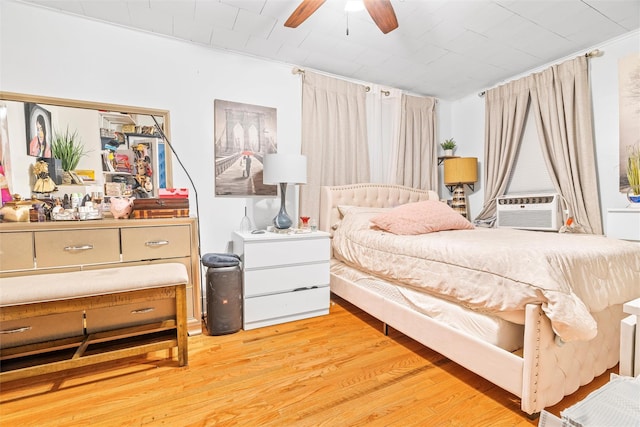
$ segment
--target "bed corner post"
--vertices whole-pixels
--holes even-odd
[[[531,417],[536,417],[539,412],[544,408],[544,403],[539,401],[538,397],[540,382],[540,375],[539,368],[541,364],[541,337],[544,319],[543,313],[540,305],[534,304],[527,304],[525,311],[525,323],[523,357],[523,370],[521,402],[521,409]]]

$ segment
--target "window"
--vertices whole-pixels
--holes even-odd
[[[531,108],[528,108],[523,131],[522,139],[511,174],[507,188],[506,194],[531,193],[542,193],[555,192],[541,149],[536,125]]]

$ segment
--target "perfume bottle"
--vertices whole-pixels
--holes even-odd
[[[251,219],[248,217],[247,212],[247,208],[245,205],[244,212],[245,213],[240,223],[239,231],[247,233],[252,231],[254,227],[253,226]]]

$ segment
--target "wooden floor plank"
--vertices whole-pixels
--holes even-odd
[[[78,425],[107,426],[375,426],[534,426],[538,424],[520,411],[518,398],[392,329],[387,337],[382,334],[381,323],[341,299],[334,297],[330,315],[221,336],[200,335],[189,338],[189,367],[178,367],[177,354],[166,351],[38,377],[5,383],[0,390],[0,425],[74,426]],[[617,366],[549,410],[555,414],[586,396],[591,391],[607,382],[611,372],[617,372]]]

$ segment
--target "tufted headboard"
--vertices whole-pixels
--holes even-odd
[[[421,190],[398,185],[367,183],[336,186],[322,186],[320,193],[320,210],[319,229],[330,233],[332,225],[338,222],[340,218],[337,205],[346,205],[368,207],[394,207],[402,204],[426,200],[440,200],[436,192],[429,190]]]

